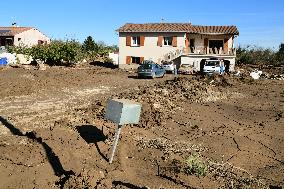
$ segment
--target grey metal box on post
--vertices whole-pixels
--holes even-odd
[[[141,110],[141,104],[138,103],[130,100],[124,99],[112,99],[108,101],[105,118],[117,124],[118,124],[115,134],[114,140],[113,144],[109,161],[109,163],[112,163],[117,144],[118,144],[119,137],[121,130],[122,126],[125,124],[138,124],[139,122]]]
[[[141,110],[141,106],[139,103],[131,101],[132,100],[122,99],[110,99],[107,105],[106,114],[105,118],[119,125],[130,124],[138,124],[139,122]]]

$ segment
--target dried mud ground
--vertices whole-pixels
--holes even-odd
[[[268,80],[253,81],[248,78],[235,78],[230,76],[209,78],[194,76],[180,76],[176,78],[171,75],[153,80],[149,79],[135,79],[135,73],[93,66],[75,68],[52,67],[45,70],[38,70],[18,68],[0,68],[0,188],[157,188],[284,188],[284,81]],[[107,99],[116,97],[132,99],[142,104],[142,112],[140,124],[123,126],[117,151],[113,163],[109,165],[108,160],[116,126],[103,119]],[[196,155],[207,166],[206,175],[198,177],[194,173],[189,175],[180,170],[176,170],[173,162],[183,162],[192,155]]]

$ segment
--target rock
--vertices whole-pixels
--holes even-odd
[[[38,69],[41,70],[46,70],[46,65],[44,64],[38,64]]]
[[[98,189],[103,189],[110,188],[108,189],[112,188],[112,180],[110,179],[104,179],[101,181],[100,182],[96,187]]]

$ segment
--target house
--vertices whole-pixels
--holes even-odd
[[[21,27],[13,26],[11,27],[0,27],[0,46],[17,46],[22,45],[30,47],[31,46],[39,44],[43,44],[50,43],[50,39],[45,35],[35,28],[31,27]]]
[[[234,39],[240,34],[236,26],[207,26],[193,25],[190,23],[156,23],[134,24],[127,23],[118,29],[119,35],[119,68],[137,68],[141,62],[146,59],[150,59],[158,63],[165,61],[173,61],[178,65],[187,63],[195,67],[196,70],[200,71],[203,67],[206,59],[215,58],[219,58],[224,60],[225,64],[229,67],[230,71],[234,70],[236,54],[234,47]]]

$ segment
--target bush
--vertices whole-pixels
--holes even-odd
[[[14,52],[18,54],[24,54],[33,57],[33,59],[38,60],[50,65],[60,65],[69,66],[85,59],[91,61],[101,60],[104,62],[110,62],[110,59],[108,57],[108,53],[113,50],[113,46],[106,46],[103,42],[95,43],[91,36],[90,36],[84,41],[83,46],[80,42],[73,40],[66,40],[68,41],[56,40],[53,41],[49,44],[39,45],[31,47],[21,46],[10,47],[8,52]]]
[[[240,47],[237,48],[237,52],[236,61],[237,64],[248,64],[263,65],[268,64],[277,65],[284,64],[284,44],[281,44],[279,48],[278,52],[276,52],[268,48],[262,48],[254,46]]]
[[[201,176],[205,176],[207,172],[207,166],[205,164],[198,155],[194,154],[190,156],[185,160],[185,164],[183,170],[186,174],[194,174],[199,177]]]
[[[12,46],[9,50],[10,52],[14,52],[20,54],[24,54],[33,57],[33,59],[42,61],[50,65],[70,65],[78,61],[79,61],[83,60],[84,56],[84,55],[81,50],[81,44],[78,42],[74,40],[60,41],[62,40],[54,40],[56,41],[52,41],[50,44],[40,45],[34,46],[29,48],[25,46],[13,47]]]

